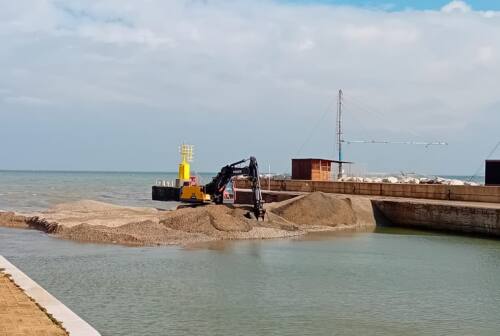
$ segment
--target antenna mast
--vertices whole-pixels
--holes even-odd
[[[343,93],[341,89],[340,89],[338,93],[338,99],[337,120],[337,137],[338,159],[339,163],[338,164],[339,170],[338,175],[338,179],[342,178],[343,173],[342,160],[343,160],[342,153],[342,144],[344,141],[342,137],[343,132],[342,131],[342,105]]]
[[[344,132],[343,133],[342,115],[344,102],[343,101],[343,92],[341,88],[338,92],[337,120],[336,123],[336,141],[338,153],[338,164],[339,170],[338,175],[338,179],[341,179],[343,176],[343,156],[342,147],[343,143],[350,144],[392,144],[415,145],[422,145],[427,148],[431,146],[444,146],[449,144],[443,141],[426,142],[424,141],[398,141],[376,140],[344,140],[343,136]],[[500,143],[496,146],[500,147]]]

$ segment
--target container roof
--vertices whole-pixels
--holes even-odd
[[[353,164],[355,162],[343,161],[329,159],[319,158],[292,158],[292,160],[310,161],[317,160],[332,162],[337,163]]]

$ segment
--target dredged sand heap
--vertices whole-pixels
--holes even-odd
[[[0,225],[12,227],[39,229],[61,238],[85,242],[111,243],[136,246],[183,244],[216,240],[243,239],[261,239],[297,236],[312,231],[329,230],[369,230],[375,228],[375,220],[370,200],[357,196],[332,195],[317,192],[282,202],[266,204],[267,212],[265,222],[248,219],[245,215],[250,208],[236,205],[210,205],[195,207],[184,207],[176,210],[166,211],[150,208],[126,207],[88,200],[61,204],[41,213],[25,216],[7,212],[0,213]]]

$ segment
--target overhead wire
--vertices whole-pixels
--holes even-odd
[[[387,124],[387,118],[384,113],[377,109],[369,106],[348,93],[347,97],[344,92],[343,101],[343,108],[349,112],[347,115],[351,116],[365,131],[368,131],[366,124],[363,120],[362,116],[357,113],[359,111],[363,112],[373,117],[382,124]],[[300,155],[306,144],[309,142],[319,126],[324,120],[328,113],[333,110],[332,102],[329,102],[321,116],[311,128],[308,133],[305,139],[298,148],[296,155]],[[374,140],[370,141],[343,141],[346,143],[389,143],[412,144],[424,145],[427,149],[430,145],[443,145],[448,143],[443,142],[401,141],[396,142],[386,141],[377,141]],[[419,133],[410,128],[403,130],[417,137],[422,137],[422,134]]]
[[[484,161],[482,161],[480,165],[477,170],[476,170],[472,176],[470,176],[469,181],[470,182],[477,176],[482,169],[484,165]],[[490,151],[490,152],[486,158],[487,161],[497,150],[500,146],[500,140],[494,147],[492,151]]]
[[[370,106],[367,105],[356,98],[355,97],[348,94],[347,97],[348,102],[357,106],[358,109],[363,111],[368,114],[373,116],[380,122],[384,124],[387,124],[387,116],[377,108]],[[405,129],[404,131],[410,133],[415,136],[418,137],[422,137],[422,133],[414,132],[416,131],[410,128],[409,129]]]
[[[344,104],[343,106],[343,110],[347,113],[343,113],[344,118],[343,123],[344,125],[347,124],[346,119],[351,118],[356,122],[357,122],[357,126],[360,126],[364,131],[369,132],[369,130],[366,126],[366,124],[363,120],[358,117],[356,113],[352,113],[356,110],[350,108],[349,104]]]
[[[356,112],[363,112],[370,117],[370,116],[379,122],[383,125],[387,125],[387,116],[384,116],[383,112],[376,108],[368,106],[368,105],[354,97],[349,94],[344,94],[345,105],[348,106],[350,105],[354,107],[352,110]],[[445,142],[439,141],[432,142],[420,141],[390,141],[386,140],[382,141],[378,140],[363,140],[359,141],[351,140],[346,140],[345,143],[348,144],[354,143],[373,144],[391,144],[414,145],[423,145],[427,150],[430,146],[437,145],[449,145]],[[410,128],[403,130],[406,132],[411,134],[416,138],[423,138],[422,134]],[[411,160],[416,165],[418,161],[418,156],[414,156]],[[356,114],[351,112],[351,116],[352,115]],[[364,125],[364,123],[360,123],[360,125]]]
[[[312,127],[309,132],[305,140],[298,148],[295,155],[300,155],[304,147],[311,139],[314,133],[319,126],[323,121],[328,113],[331,112],[331,102],[329,102],[327,106],[326,106],[322,115],[321,116]]]

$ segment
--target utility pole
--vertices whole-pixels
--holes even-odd
[[[338,95],[338,99],[337,120],[337,137],[338,159],[339,162],[338,165],[339,170],[338,175],[338,179],[342,178],[343,174],[343,170],[342,159],[343,161],[342,152],[342,141],[343,143],[342,134],[342,105],[343,93],[341,89],[340,88]]]

